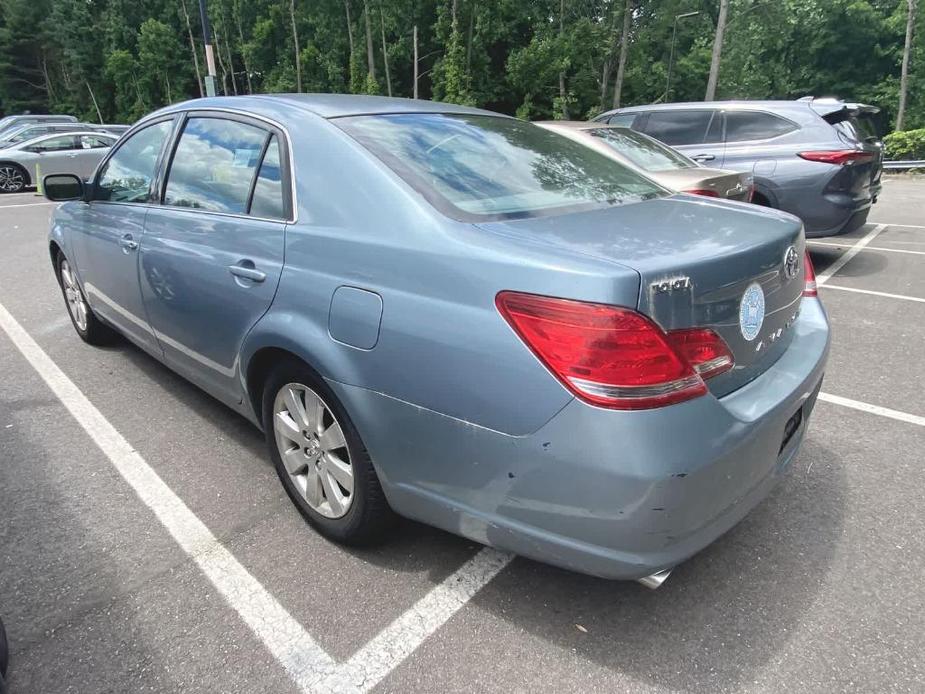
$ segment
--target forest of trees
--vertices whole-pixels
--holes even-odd
[[[347,92],[414,96],[416,63],[418,96],[475,105],[528,118],[585,118],[615,105],[705,99],[721,6],[725,6],[725,28],[715,89],[716,98],[789,98],[830,95],[881,105],[881,128],[887,132],[895,126],[908,15],[916,0],[207,0],[214,35],[219,93],[282,92]],[[162,105],[200,95],[205,67],[197,0],[0,0],[0,112],[66,112],[91,121],[130,122]],[[925,128],[925,54],[922,27],[915,25],[909,52],[905,128]],[[670,94],[665,94],[673,27],[677,26]]]

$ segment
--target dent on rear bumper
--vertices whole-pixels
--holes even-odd
[[[377,467],[388,499],[398,513],[487,544],[577,571],[609,578],[633,579],[680,563],[727,531],[765,497],[798,450],[821,382],[829,345],[828,323],[820,301],[805,299],[791,347],[766,373],[721,400],[709,395],[665,409],[636,412],[612,412],[573,401],[538,431],[528,436],[509,436],[352,386],[330,384],[347,405]],[[785,423],[802,405],[804,422],[783,451],[779,451]]]

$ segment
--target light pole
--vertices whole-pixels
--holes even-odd
[[[666,104],[670,99],[670,93],[671,79],[677,30],[678,20],[684,18],[695,16],[700,14],[699,10],[676,15],[673,24],[673,31],[670,49],[670,54],[667,72],[665,99]]]
[[[207,73],[205,79],[206,96],[216,96],[215,83],[216,75],[214,54],[211,39],[211,31],[206,6],[206,0],[199,0],[199,5],[206,58],[207,68]]]

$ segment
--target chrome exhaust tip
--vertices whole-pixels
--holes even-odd
[[[637,582],[646,587],[653,590],[657,589],[667,580],[673,569],[666,569],[638,579]]]

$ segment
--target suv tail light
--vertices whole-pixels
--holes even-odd
[[[682,191],[685,193],[710,197],[718,198],[720,196],[716,191],[708,189],[690,189]]]
[[[813,264],[808,251],[804,251],[804,266],[805,282],[803,294],[804,297],[818,297],[816,277]]]
[[[496,301],[497,309],[518,335],[540,360],[570,391],[586,402],[607,408],[633,410],[653,408],[681,402],[707,393],[705,379],[732,368],[734,358],[722,338],[710,329],[689,329],[666,332],[642,314],[626,308],[507,291],[497,294]]]
[[[871,161],[875,156],[871,153],[858,150],[850,149],[848,150],[812,151],[801,152],[797,155],[806,160],[838,165],[844,165],[853,162],[862,162]]]

